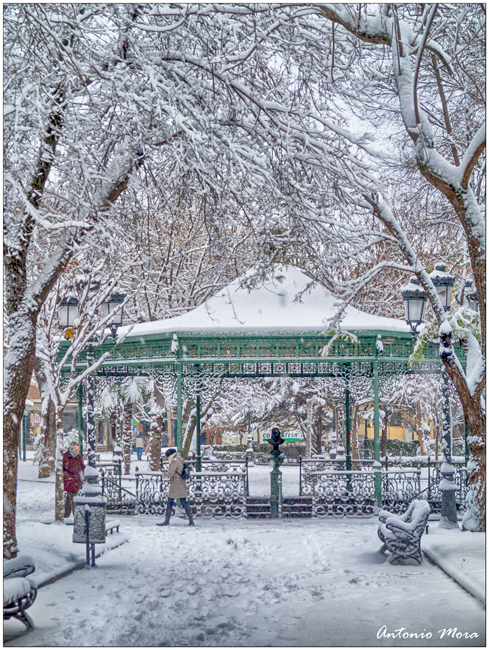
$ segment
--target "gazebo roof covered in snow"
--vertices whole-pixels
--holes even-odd
[[[311,279],[296,267],[278,267],[271,279],[263,282],[250,290],[242,286],[242,278],[237,279],[200,306],[178,317],[135,325],[129,335],[131,337],[173,333],[218,334],[222,333],[235,334],[254,334],[320,332],[325,330],[327,320],[333,317],[338,308],[338,299],[326,289],[319,285],[307,288],[311,283]],[[342,322],[342,329],[354,332],[369,331],[409,332],[409,326],[401,320],[371,315],[349,306]],[[298,294],[303,291],[300,298],[296,299]],[[124,333],[125,327],[120,329],[120,333]]]

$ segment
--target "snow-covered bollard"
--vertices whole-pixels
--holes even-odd
[[[456,492],[458,488],[454,480],[455,468],[450,464],[443,462],[440,469],[441,479],[439,484],[439,488],[442,494],[441,515],[439,526],[442,528],[453,528],[458,527],[456,505]]]
[[[122,459],[123,461],[122,454],[122,450],[118,443],[115,445],[113,452],[113,456],[112,461],[113,463],[122,464]]]
[[[83,543],[88,545],[103,544],[106,542],[106,512],[107,498],[102,495],[101,487],[97,484],[98,474],[97,468],[89,465],[85,469],[85,482],[77,496],[73,499],[75,508],[74,517],[74,528],[72,541],[75,543]]]
[[[341,441],[336,448],[336,452],[337,470],[341,471],[345,470],[346,466],[346,461],[345,450]]]

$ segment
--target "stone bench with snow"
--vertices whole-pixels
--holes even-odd
[[[120,525],[121,525],[119,520],[113,520],[115,521],[106,522],[106,533],[111,533],[112,535],[114,531],[119,532]]]
[[[26,577],[35,571],[35,564],[32,558],[28,556],[20,556],[11,560],[4,560],[4,583],[3,614],[4,620],[11,618],[16,618],[25,624],[30,631],[34,626],[33,622],[27,614],[25,610],[29,608],[35,600],[37,595],[37,585],[35,580]]]
[[[421,564],[422,560],[420,541],[426,525],[431,508],[426,500],[413,500],[405,513],[399,516],[382,509],[379,514],[378,536],[384,544],[379,552],[384,553],[387,549],[392,554],[389,559],[391,563],[411,558]]]

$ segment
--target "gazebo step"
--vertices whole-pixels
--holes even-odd
[[[282,514],[284,518],[312,518],[312,497],[308,496],[304,497],[287,497],[283,499]]]
[[[262,519],[270,517],[270,501],[269,497],[248,497],[246,503],[247,517],[249,518]]]

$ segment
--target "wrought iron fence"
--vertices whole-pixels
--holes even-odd
[[[357,468],[350,471],[344,470],[344,461],[324,459],[301,459],[299,494],[304,497],[311,497],[313,516],[356,517],[369,517],[375,513],[375,472],[372,468],[372,460],[355,461]],[[214,517],[246,517],[246,500],[249,495],[248,462],[242,461],[204,460],[202,464],[202,472],[192,471],[187,483],[189,494],[189,502],[195,515],[207,518]],[[107,497],[107,512],[114,514],[145,514],[162,516],[165,511],[170,479],[164,477],[162,472],[136,473],[136,477],[122,477],[121,465],[112,463],[99,463],[99,468],[103,495]],[[408,468],[392,465],[379,469],[382,507],[395,513],[403,512],[414,498],[425,498],[430,504],[434,513],[441,510],[441,493],[439,489],[439,472],[442,461],[429,461],[422,469]],[[453,476],[457,486],[457,505],[463,508],[468,488],[467,469],[459,466]],[[191,461],[192,467],[196,467],[196,461]],[[166,470],[167,462],[161,466]]]
[[[368,469],[358,471],[337,470],[317,471],[310,471],[304,475],[304,484],[303,489],[304,495],[311,495],[313,504],[313,515],[320,517],[332,516],[337,517],[369,517],[374,515],[375,509],[375,471]],[[382,506],[395,513],[404,511],[408,505],[421,492],[421,471],[414,469],[394,469],[380,472]]]
[[[311,493],[308,476],[313,472],[321,472],[335,470],[343,471],[346,470],[346,463],[344,458],[336,459],[322,459],[314,458],[310,459],[301,457],[299,459],[299,496],[306,496]],[[352,459],[352,470],[357,472],[373,468],[373,459]]]
[[[417,498],[421,491],[421,470],[417,469],[411,469],[398,468],[381,471],[381,491],[382,507],[395,514],[400,514],[404,512],[413,499]]]
[[[330,470],[328,471],[311,471],[305,476],[304,489],[304,495],[312,495],[312,504],[313,516],[324,517],[328,516],[343,517],[368,517],[374,515],[375,499],[375,473],[371,471],[346,471]]]
[[[186,483],[189,494],[188,502],[195,516],[204,518],[241,517],[246,516],[246,473],[242,471],[234,472],[210,472],[193,472]],[[136,473],[136,513],[141,514],[162,516],[165,511],[169,488],[169,479],[163,476],[162,472]]]
[[[121,465],[118,463],[97,463],[101,481],[102,495],[107,498],[107,513],[110,514],[130,515],[135,514],[136,502],[136,494],[122,485],[122,476]]]
[[[219,473],[240,472],[244,473],[245,477],[246,496],[249,496],[249,482],[248,459],[247,458],[240,460],[201,459],[201,471],[208,473],[208,472]],[[162,457],[160,465],[162,473],[168,469],[168,461]],[[190,463],[192,470],[192,474],[197,470],[197,462],[195,459],[187,461]]]

